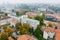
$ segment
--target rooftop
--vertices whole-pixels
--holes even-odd
[[[48,27],[44,30],[47,32],[51,31],[49,32],[55,32],[55,40],[60,40],[60,29],[54,29],[50,27]]]
[[[22,35],[20,36],[19,36],[17,40],[34,40],[36,39],[28,35]]]

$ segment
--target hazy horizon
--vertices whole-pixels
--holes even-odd
[[[31,4],[40,3],[51,4],[60,4],[60,0],[0,0],[0,4],[7,3],[15,4],[20,3],[27,3],[25,4],[29,3]]]

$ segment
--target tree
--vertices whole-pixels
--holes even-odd
[[[8,37],[6,33],[2,33],[0,37],[0,40],[8,40]]]
[[[3,28],[5,32],[7,28],[7,27],[8,26],[4,26]]]
[[[7,12],[6,14],[5,12],[5,16],[8,16]]]
[[[35,30],[33,35],[39,40],[43,40],[43,32],[39,29],[41,28],[37,27],[36,30]]]
[[[34,31],[33,27],[29,29],[30,34],[33,35]]]
[[[34,17],[34,19],[40,21],[40,16],[38,15]]]
[[[16,26],[16,30],[19,31],[21,26],[22,26],[21,22],[19,23],[17,23]]]
[[[44,18],[45,17],[41,16],[38,15],[34,17],[36,21],[37,19],[40,23],[40,26],[44,25]]]
[[[26,14],[27,11],[25,10],[19,10],[21,11],[16,11],[16,15],[18,16]]]
[[[55,25],[55,29],[58,29],[57,25],[56,27]]]
[[[45,18],[45,14],[42,14],[43,18]]]
[[[25,23],[21,26],[20,27],[20,32],[21,34],[25,34],[29,33],[29,24]]]
[[[21,10],[19,11],[21,15],[27,14],[25,13],[29,11],[24,10]]]
[[[19,16],[19,12],[17,10],[16,15]]]
[[[7,27],[6,32],[8,35],[9,36],[10,36],[13,30],[11,29],[13,28],[8,28]]]
[[[32,17],[28,16],[28,18],[32,19]]]
[[[49,27],[52,27],[52,24],[48,24]]]

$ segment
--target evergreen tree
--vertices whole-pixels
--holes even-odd
[[[37,27],[34,33],[34,36],[39,40],[43,40],[43,32],[39,29],[41,28]]]

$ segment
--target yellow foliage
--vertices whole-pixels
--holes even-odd
[[[12,28],[8,28],[7,27],[6,32],[9,36],[12,32],[13,31]]]
[[[21,26],[20,25],[20,30],[21,34],[25,34],[29,32],[29,24],[25,23]]]

